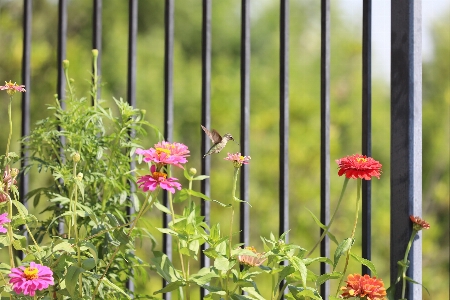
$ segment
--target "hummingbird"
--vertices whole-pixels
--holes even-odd
[[[201,126],[202,128],[207,135],[211,140],[213,144],[211,148],[208,151],[203,157],[205,157],[208,155],[215,153],[219,153],[226,145],[229,140],[233,140],[234,142],[234,139],[231,134],[227,133],[222,137],[214,128],[211,132],[206,128],[202,125]]]

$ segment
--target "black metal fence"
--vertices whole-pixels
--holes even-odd
[[[421,1],[397,0],[391,2],[391,196],[391,246],[390,250],[391,282],[397,277],[397,261],[403,259],[404,249],[412,230],[408,215],[421,215],[421,24]],[[280,123],[279,142],[279,192],[279,234],[289,230],[288,198],[289,190],[289,152],[288,148],[289,118],[289,23],[290,16],[289,0],[280,0],[279,115]],[[328,223],[330,215],[330,180],[329,175],[330,143],[330,0],[321,0],[321,113],[320,155],[321,169],[321,223]],[[371,156],[371,89],[372,0],[364,0],[363,4],[362,69],[362,154]],[[242,0],[241,9],[241,123],[240,144],[242,153],[249,153],[250,95],[250,9],[250,0]],[[164,89],[164,135],[167,140],[172,140],[174,119],[173,82],[174,10],[175,0],[166,0],[165,4]],[[202,104],[201,123],[210,128],[211,90],[211,46],[212,0],[203,0],[202,23]],[[129,0],[129,16],[127,98],[129,104],[136,105],[136,57],[138,0]],[[59,16],[57,53],[58,81],[56,94],[62,99],[65,95],[65,88],[62,62],[66,57],[67,24],[68,20],[67,0],[59,0]],[[24,0],[22,82],[27,88],[31,87],[31,38],[32,0]],[[364,181],[363,188],[362,226],[363,230],[362,257],[371,259],[371,181]],[[102,72],[102,5],[108,5],[107,1],[93,0],[93,48],[99,50],[98,73]],[[419,238],[414,243],[410,258],[409,276],[421,282],[422,253],[421,242]],[[30,94],[25,92],[22,96],[22,136],[30,133]],[[241,241],[248,245],[249,235],[249,215],[248,206],[242,204],[240,217]],[[243,167],[241,178],[240,191],[241,199],[248,200],[249,172]],[[408,288],[408,299],[422,299],[421,286],[411,284]],[[325,239],[321,245],[321,256],[330,256],[329,240]],[[201,172],[208,175],[210,170],[210,156],[203,160]],[[23,174],[20,194],[26,194],[29,179]],[[203,202],[202,213],[209,223],[209,202]],[[164,251],[171,257],[171,240],[165,236]],[[203,181],[201,187],[203,193],[210,195],[209,181]],[[201,147],[204,153],[209,149],[208,139],[203,135]],[[325,299],[329,293],[329,285],[323,285],[321,291]],[[201,266],[207,266],[210,262],[202,255]],[[327,272],[327,267],[324,263],[320,272]],[[363,267],[362,274],[371,272]],[[28,164],[26,158],[22,164]],[[165,225],[170,220],[164,219]]]

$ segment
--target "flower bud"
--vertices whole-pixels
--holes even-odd
[[[92,52],[93,57],[94,55],[94,58],[98,57],[98,49],[93,49]]]
[[[76,163],[78,163],[80,160],[80,154],[77,152],[73,154],[72,157],[73,161]]]
[[[196,168],[190,168],[189,170],[189,174],[193,176],[193,174],[194,176],[197,172]]]
[[[12,178],[16,177],[18,175],[19,171],[17,168],[13,168],[12,167],[11,172],[10,174]]]
[[[83,177],[83,173],[79,172],[81,173],[78,173],[77,178],[79,181],[82,181]]]
[[[63,63],[63,67],[64,69],[68,69],[69,67],[69,60],[63,60],[62,65]]]

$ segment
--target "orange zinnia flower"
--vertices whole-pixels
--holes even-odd
[[[345,298],[360,297],[369,300],[379,300],[386,299],[386,291],[383,281],[374,277],[372,278],[368,275],[361,276],[360,274],[349,274],[346,283],[348,284],[344,287],[340,287],[343,293],[340,297]]]
[[[370,157],[364,155],[358,154],[353,155],[349,156],[336,160],[336,162],[339,166],[338,176],[342,176],[344,173],[346,177],[351,179],[355,179],[359,178],[367,180],[371,180],[372,175],[379,179],[381,174],[381,170],[382,164]]]
[[[430,225],[424,220],[417,216],[415,216],[411,215],[410,218],[413,223],[413,226],[414,230],[419,231],[422,229],[429,229],[430,227]]]

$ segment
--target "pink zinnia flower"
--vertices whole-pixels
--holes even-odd
[[[12,81],[6,82],[5,80],[5,86],[0,86],[0,90],[7,90],[7,93],[10,95],[12,95],[16,93],[17,92],[26,92],[25,87],[24,85],[18,85],[15,83],[10,82]]]
[[[0,233],[6,233],[7,231],[7,229],[3,227],[3,224],[8,223],[11,221],[9,218],[7,218],[8,213],[4,213],[0,215]]]
[[[172,193],[175,193],[175,187],[179,190],[181,189],[181,184],[176,181],[179,179],[173,178],[167,178],[167,174],[160,172],[158,172],[155,165],[152,165],[150,170],[152,174],[148,175],[141,176],[137,181],[144,192],[150,191],[154,191],[158,186]]]
[[[251,158],[250,156],[242,156],[241,153],[237,153],[233,154],[228,153],[227,157],[223,159],[227,160],[232,161],[235,167],[238,168],[242,166],[244,164],[248,164]]]
[[[10,279],[10,284],[12,284],[14,291],[18,294],[22,293],[26,295],[34,296],[36,290],[42,290],[48,288],[49,285],[54,285],[53,273],[49,267],[41,265],[31,261],[29,267],[22,266],[17,268],[12,268],[9,275]]]
[[[253,255],[248,255],[244,254],[238,255],[238,259],[241,265],[242,264],[251,267],[257,267],[261,265],[267,260],[267,257],[264,257],[264,253],[258,253],[254,247],[245,247],[246,250],[249,250],[255,254]]]
[[[336,162],[339,166],[338,176],[342,176],[344,173],[346,177],[351,179],[355,179],[359,178],[367,180],[371,180],[372,175],[379,179],[381,174],[381,169],[382,165],[377,161],[370,157],[364,155],[358,154],[353,155],[349,156],[336,160]]]
[[[136,153],[144,156],[144,162],[153,162],[157,164],[166,165],[170,164],[182,168],[181,164],[185,164],[187,161],[186,157],[188,157],[190,152],[187,146],[181,143],[171,143],[165,141],[155,144],[154,148],[151,148],[147,150],[140,149],[136,149]]]

